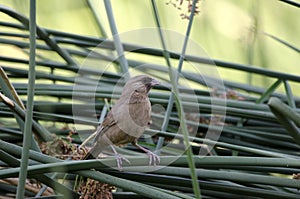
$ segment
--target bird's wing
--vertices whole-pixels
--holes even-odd
[[[103,122],[97,127],[97,133],[95,137],[94,142],[98,142],[97,141],[109,128],[110,127],[116,124],[116,122],[113,117],[112,111],[110,111],[107,115]]]

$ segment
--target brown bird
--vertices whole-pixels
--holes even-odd
[[[148,93],[153,86],[159,84],[157,80],[145,75],[141,75],[130,78],[127,82],[124,87],[120,98],[112,108],[102,123],[98,126],[96,135],[93,146],[83,159],[95,159],[107,146],[111,146],[112,150],[114,151],[118,168],[122,169],[122,159],[129,163],[128,160],[117,153],[113,145],[120,146],[129,143],[146,152],[150,159],[149,164],[157,165],[155,164],[160,161],[159,157],[150,151],[144,148],[137,143],[138,139],[149,125],[151,120],[151,104],[148,97]]]

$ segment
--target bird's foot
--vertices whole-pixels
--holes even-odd
[[[145,151],[149,157],[149,166],[153,164],[155,167],[157,163],[160,163],[160,157],[152,152],[148,150],[145,150]]]
[[[160,159],[159,156],[150,151],[151,150],[146,149],[135,142],[132,143],[132,144],[146,153],[149,157],[149,166],[152,165],[156,166],[157,163],[160,163]]]
[[[127,162],[130,166],[130,161],[126,158],[123,156],[119,154],[115,154],[115,157],[117,162],[117,166],[119,170],[122,170],[122,165],[123,161]]]

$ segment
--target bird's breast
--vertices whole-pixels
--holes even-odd
[[[142,100],[136,103],[130,103],[122,104],[122,106],[119,106],[118,109],[114,110],[114,117],[117,122],[118,127],[125,133],[136,138],[140,137],[144,131],[148,126],[149,123],[151,119],[151,106],[150,102],[147,97],[146,99]]]

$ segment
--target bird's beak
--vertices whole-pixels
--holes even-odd
[[[151,87],[156,86],[154,85],[159,85],[160,83],[158,80],[154,79],[152,79],[151,83]]]

